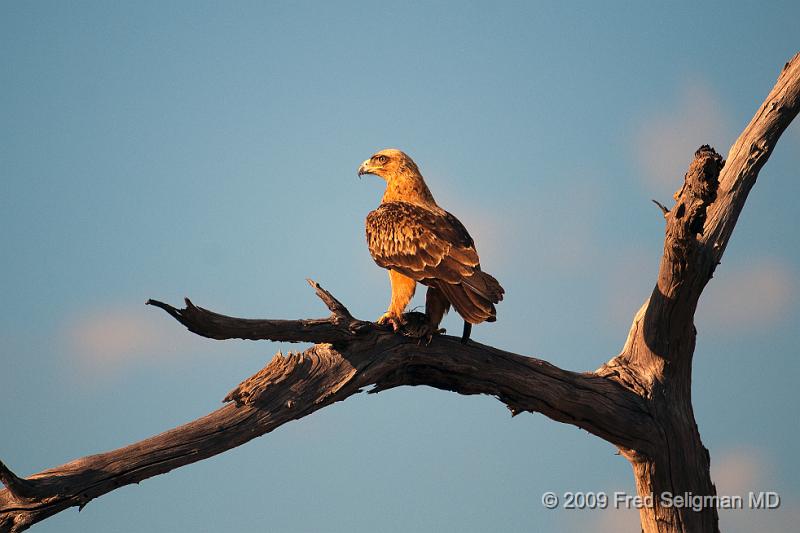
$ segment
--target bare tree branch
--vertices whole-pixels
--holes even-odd
[[[689,492],[701,496],[716,494],[709,473],[709,456],[700,439],[691,404],[691,365],[695,344],[693,317],[700,296],[720,260],[748,194],[782,132],[800,110],[800,53],[787,63],[774,89],[732,148],[727,163],[709,146],[699,148],[676,198],[676,205],[666,213],[665,243],[657,283],[649,299],[637,313],[622,352],[594,373],[577,373],[560,369],[544,361],[507,352],[473,342],[465,346],[455,337],[439,336],[429,346],[354,318],[340,302],[314,282],[308,281],[332,313],[329,318],[304,320],[258,320],[229,317],[193,305],[188,299],[184,310],[150,299],[147,303],[161,308],[196,334],[215,339],[259,339],[319,343],[301,353],[279,354],[263,369],[227,394],[226,406],[202,418],[124,448],[89,456],[22,479],[0,462],[0,479],[7,488],[0,492],[0,531],[20,531],[70,506],[85,506],[90,500],[115,489],[218,454],[368,388],[376,392],[403,385],[426,385],[459,393],[492,395],[506,404],[514,415],[522,411],[539,412],[557,421],[576,425],[616,445],[632,464],[639,493],[643,496]],[[695,511],[660,505],[656,498],[654,507],[640,509],[644,532],[718,531],[716,508]]]
[[[376,392],[403,385],[427,385],[464,394],[488,394],[504,402],[514,414],[524,411],[537,411],[559,421],[573,424],[629,449],[648,450],[653,427],[641,398],[608,378],[566,371],[539,360],[505,352],[473,342],[465,346],[455,337],[436,337],[429,346],[354,319],[344,306],[313,281],[317,293],[334,313],[327,319],[290,321],[282,320],[252,320],[227,317],[190,304],[180,310],[159,302],[148,302],[165,310],[193,332],[216,339],[243,338],[322,342],[300,353],[276,356],[266,367],[231,391],[224,400],[232,403],[203,418],[124,448],[84,458],[32,476],[26,483],[35,489],[37,497],[29,498],[11,485],[0,494],[0,529],[16,531],[68,507],[85,504],[92,499],[117,488],[220,453],[335,402],[340,401],[369,387]]]
[[[347,309],[327,291],[311,280],[307,280],[332,313],[330,317],[322,319],[278,320],[232,318],[195,306],[189,299],[185,299],[186,307],[180,310],[157,300],[147,300],[146,305],[152,305],[161,308],[185,326],[192,332],[205,337],[220,340],[226,339],[267,340],[289,342],[332,342],[352,340],[355,334],[372,326],[371,323],[354,319]]]
[[[714,260],[720,261],[748,195],[756,180],[759,172],[770,156],[781,135],[798,114],[800,107],[800,52],[786,63],[775,85],[750,122],[731,148],[728,156],[726,165],[720,176],[718,194],[719,201],[709,207],[707,219],[704,229],[702,242],[712,247]]]
[[[786,65],[769,95],[732,147],[726,162],[710,147],[704,146],[697,151],[681,188],[675,195],[676,203],[667,215],[665,243],[656,286],[649,299],[638,312],[621,354],[599,370],[597,374],[615,377],[648,400],[648,407],[658,428],[659,444],[656,455],[630,454],[640,496],[690,493],[700,496],[712,496],[717,493],[710,477],[708,450],[703,446],[694,417],[691,399],[691,372],[696,336],[693,320],[699,298],[721,259],[749,192],[783,132],[800,110],[800,54],[796,54]],[[648,532],[703,531],[718,532],[717,509],[709,507],[698,512],[674,507],[656,505],[640,509],[643,530]]]

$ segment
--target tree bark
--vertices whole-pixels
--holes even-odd
[[[621,354],[599,369],[596,374],[618,377],[646,400],[656,426],[659,444],[655,454],[642,454],[639,450],[623,451],[632,464],[639,496],[655,495],[653,505],[640,508],[642,527],[645,532],[718,532],[718,514],[715,507],[704,507],[701,511],[660,505],[660,494],[714,496],[716,491],[710,477],[708,450],[703,446],[694,417],[691,398],[691,373],[696,334],[693,319],[699,298],[721,260],[748,194],[781,135],[800,110],[800,53],[786,64],[775,85],[751,121],[731,148],[726,162],[707,145],[698,149],[685,177],[684,185],[675,195],[676,204],[665,216],[667,222],[665,243],[656,286],[649,299],[637,314]]]
[[[197,307],[187,300],[184,310],[150,299],[193,332],[216,340],[233,338],[318,343],[301,353],[278,354],[263,370],[244,381],[225,397],[226,406],[200,419],[123,448],[82,458],[22,479],[0,462],[0,479],[7,488],[0,492],[0,532],[20,531],[71,506],[82,507],[94,498],[121,487],[218,454],[370,387],[370,394],[402,385],[426,385],[463,394],[490,394],[507,405],[513,416],[522,411],[539,412],[559,422],[572,424],[616,445],[633,466],[638,494],[654,503],[639,509],[644,532],[718,532],[717,509],[708,506],[699,511],[660,504],[661,494],[712,496],[716,493],[709,472],[709,454],[701,442],[691,403],[691,366],[696,334],[692,320],[699,298],[718,265],[751,187],[783,131],[800,110],[800,53],[787,63],[772,91],[730,151],[727,163],[707,145],[697,151],[672,209],[667,211],[665,244],[656,287],[635,317],[622,353],[590,374],[563,370],[541,360],[505,352],[473,341],[463,346],[456,337],[438,336],[427,346],[416,339],[387,331],[372,323],[356,320],[338,300],[314,282],[310,282],[332,313],[329,318],[310,320],[257,320],[228,317]],[[408,313],[412,326],[420,316]]]

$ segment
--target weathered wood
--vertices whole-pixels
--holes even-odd
[[[217,339],[252,338],[290,341],[312,339],[333,341],[316,345],[301,353],[279,354],[263,369],[226,395],[227,405],[203,418],[124,448],[83,458],[30,477],[25,483],[36,490],[37,497],[28,498],[12,485],[0,493],[0,531],[19,531],[70,506],[81,506],[109,491],[215,455],[370,387],[372,393],[403,385],[426,385],[463,394],[488,394],[504,402],[514,414],[524,411],[538,411],[556,420],[576,425],[609,441],[630,448],[649,450],[653,426],[642,399],[611,379],[562,370],[546,362],[506,352],[473,342],[466,346],[456,337],[438,336],[428,346],[365,322],[356,321],[338,301],[316,284],[312,284],[333,313],[328,319],[292,321],[252,320],[226,317],[188,303],[181,311],[161,302],[148,302],[162,308],[195,333]]]
[[[731,148],[726,162],[711,148],[704,146],[699,149],[685,177],[684,185],[675,195],[676,204],[667,214],[666,237],[656,286],[649,299],[638,313],[621,354],[597,371],[599,375],[616,376],[645,399],[659,432],[654,437],[659,443],[655,454],[640,454],[636,450],[623,451],[632,463],[639,496],[655,495],[653,507],[639,509],[643,530],[647,532],[718,532],[718,513],[712,506],[698,511],[658,505],[662,493],[714,496],[716,491],[710,477],[708,450],[703,446],[694,417],[691,398],[691,372],[696,336],[693,320],[698,301],[721,259],[748,194],[781,135],[800,110],[800,54],[796,54],[785,66],[774,87],[751,121]]]
[[[325,342],[348,341],[352,339],[353,334],[362,329],[370,327],[371,323],[354,319],[347,309],[327,291],[311,280],[307,280],[332,313],[331,317],[324,319],[276,320],[264,319],[246,319],[229,317],[195,306],[187,297],[185,300],[186,308],[178,309],[157,300],[147,300],[146,305],[152,305],[163,309],[191,331],[201,336],[218,340],[228,339],[263,340],[290,342]]]
[[[426,385],[463,394],[490,394],[506,404],[514,415],[522,411],[539,412],[559,422],[573,424],[616,445],[633,466],[639,495],[679,494],[713,495],[708,455],[697,430],[691,404],[691,366],[696,334],[692,323],[697,302],[721,258],[750,189],[784,129],[800,111],[800,53],[787,64],[768,98],[732,148],[726,163],[709,146],[698,149],[673,208],[667,211],[665,244],[656,287],[636,316],[621,353],[592,374],[564,371],[544,361],[507,352],[473,342],[464,346],[456,337],[438,336],[428,345],[354,318],[340,302],[314,282],[310,282],[332,313],[329,318],[309,320],[257,320],[228,317],[193,305],[188,299],[184,310],[153,300],[146,302],[164,310],[194,333],[214,339],[236,338],[319,343],[301,353],[278,354],[266,367],[226,395],[227,405],[205,417],[126,447],[73,461],[22,479],[0,462],[0,479],[7,488],[0,492],[0,531],[20,531],[71,506],[83,506],[102,494],[228,450],[278,427],[366,389],[376,392],[403,385]],[[693,510],[658,506],[640,509],[644,532],[713,532],[719,530],[716,509]]]

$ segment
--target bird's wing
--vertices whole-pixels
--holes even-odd
[[[503,299],[504,290],[493,276],[480,271],[479,258],[469,233],[455,216],[446,212],[438,213],[412,204],[400,202],[391,202],[383,204],[367,216],[366,231],[370,253],[379,266],[393,270],[422,283],[438,288],[466,321],[472,324],[495,320],[496,312],[494,305]]]
[[[366,223],[367,240],[371,255],[379,266],[391,269],[418,281],[437,279],[452,284],[459,283],[473,275],[479,268],[479,258],[470,235],[457,218],[449,213],[440,214],[410,203],[390,202],[383,204],[368,215]]]

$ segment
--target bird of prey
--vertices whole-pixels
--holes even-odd
[[[481,271],[479,258],[472,238],[459,220],[436,203],[417,166],[411,158],[400,150],[386,149],[376,153],[360,165],[357,175],[374,174],[386,180],[386,189],[379,207],[368,214],[366,221],[366,236],[371,256],[379,266],[388,269],[391,286],[391,299],[388,311],[377,320],[379,324],[390,324],[396,332],[404,325],[403,312],[414,294],[417,282],[427,286],[425,320],[420,335],[430,341],[433,334],[443,332],[437,328],[451,304],[464,320],[462,342],[468,342],[472,324],[496,321],[495,304],[503,299],[504,290],[493,276]]]

